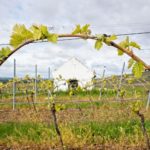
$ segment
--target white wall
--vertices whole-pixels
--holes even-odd
[[[88,81],[89,82],[90,82],[93,76],[93,72],[90,70],[85,66],[78,60],[76,58],[72,58],[74,59],[71,59],[59,68],[53,73],[54,80],[54,84],[59,87],[57,88],[60,90],[67,90],[68,87],[67,83],[65,86],[65,81],[61,81],[57,80],[61,74],[62,79],[66,80],[73,79],[77,79],[79,81],[79,85],[82,87],[84,87]]]

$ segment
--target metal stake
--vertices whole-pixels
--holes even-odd
[[[37,65],[35,65],[35,78],[34,91],[35,92],[34,95],[34,102],[38,101],[37,100]]]
[[[118,100],[121,88],[122,84],[123,75],[125,68],[125,63],[124,61],[121,74],[119,83],[118,87],[117,96],[117,100]]]
[[[16,96],[16,80],[15,82],[16,78],[16,59],[14,59],[14,66],[13,70],[14,68],[13,73],[13,110],[15,110],[15,106]]]
[[[100,89],[100,96],[99,94],[100,98],[102,97],[102,93],[103,83],[105,75],[105,65],[104,67],[102,77],[102,81]]]

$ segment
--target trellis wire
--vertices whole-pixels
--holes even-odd
[[[16,85],[16,80],[14,80],[13,81],[13,101],[11,102],[13,105],[13,110],[15,110],[15,106],[19,104],[21,104],[21,102],[18,102],[17,103],[16,99],[18,96],[20,99],[21,95],[20,97],[21,92],[16,89],[17,88]],[[36,94],[39,92],[40,94],[38,94],[39,96],[41,93],[46,95],[47,97],[47,91],[44,91],[43,93],[42,89],[38,89],[37,91],[37,81],[35,85],[33,83],[34,90],[35,88],[37,93]],[[123,75],[125,64],[124,64],[122,69],[122,73],[120,79],[119,86],[117,87],[120,87],[124,85],[124,83],[122,83]],[[13,74],[14,78],[15,79],[16,75],[16,61],[14,58],[14,70]],[[36,78],[35,82],[37,79],[37,65],[35,65],[35,80]],[[104,80],[105,74],[105,66],[104,68],[102,77],[102,81]],[[51,77],[50,76],[50,66],[48,69],[48,73],[49,81]],[[102,89],[103,88],[105,87],[102,87],[103,85],[101,84],[101,87],[100,91],[103,92],[101,91]],[[46,102],[38,102],[41,103],[41,104],[44,103],[48,103]],[[149,105],[150,101],[149,103],[150,100],[149,100],[147,105]],[[36,100],[35,103],[39,104],[38,103]],[[48,96],[48,100],[50,97],[51,96]],[[145,86],[141,84],[139,84],[142,86]],[[22,102],[24,104],[27,102]],[[102,93],[99,94],[102,96]],[[125,101],[127,100],[125,99],[124,99]],[[26,103],[29,104],[31,103]],[[18,87],[18,84],[17,85]]]

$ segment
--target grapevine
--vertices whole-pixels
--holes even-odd
[[[24,46],[34,42],[46,40],[46,41],[54,43],[57,43],[58,39],[63,38],[73,38],[75,37],[80,38],[86,40],[88,39],[95,40],[95,49],[100,50],[98,49],[102,48],[103,44],[117,48],[118,54],[119,56],[124,54],[124,53],[131,57],[131,58],[128,63],[128,68],[132,68],[132,70],[133,74],[137,77],[141,77],[142,73],[145,69],[150,70],[150,65],[146,64],[143,60],[134,54],[132,50],[133,48],[140,49],[140,47],[136,42],[132,41],[130,41],[128,37],[124,40],[117,44],[113,41],[117,39],[117,35],[110,35],[102,34],[92,35],[88,24],[87,24],[83,26],[77,25],[75,29],[69,34],[62,34],[50,33],[48,30],[47,26],[43,25],[32,25],[28,30],[24,25],[20,25],[16,24],[13,29],[13,31],[10,40],[10,46],[12,47],[3,47],[0,51],[0,65],[1,65],[13,54],[17,51]]]

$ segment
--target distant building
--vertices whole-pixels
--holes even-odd
[[[61,66],[55,71],[53,73],[54,83],[56,87],[57,85],[57,90],[66,90],[70,88],[75,88],[79,86],[81,87],[85,87],[87,83],[88,83],[93,79],[94,75],[93,71],[92,71],[77,59],[75,58],[73,58],[69,60]]]

